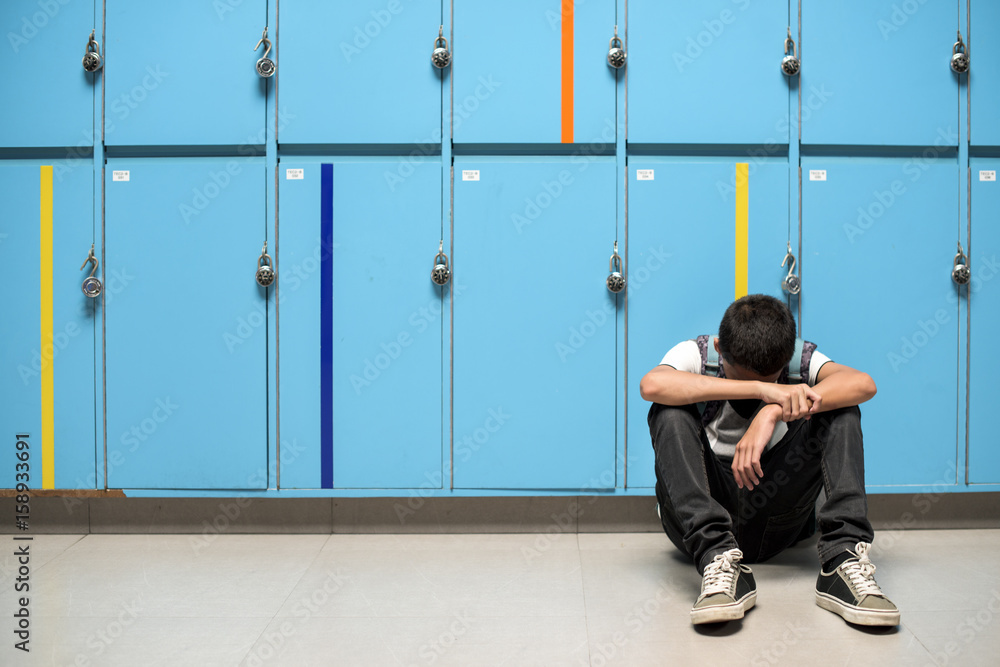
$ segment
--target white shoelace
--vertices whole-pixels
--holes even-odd
[[[885,597],[879,586],[876,582],[873,575],[876,568],[869,558],[869,550],[871,546],[869,543],[857,543],[855,551],[849,551],[857,560],[847,560],[842,566],[852,585],[860,596],[869,595],[875,595]]]
[[[704,569],[702,597],[718,593],[731,594],[732,585],[738,570],[737,564],[742,558],[742,552],[738,549],[732,549],[716,556]]]

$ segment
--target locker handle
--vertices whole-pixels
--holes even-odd
[[[439,250],[434,259],[434,264],[431,276],[434,283],[439,286],[444,286],[450,281],[451,275],[451,271],[448,257],[443,250],[443,238],[439,245]]]
[[[787,293],[793,295],[799,294],[801,290],[801,280],[794,272],[796,264],[796,260],[794,255],[791,250],[790,242],[788,242],[786,255],[781,265],[782,269],[791,259],[787,275],[782,282],[782,289]]]
[[[92,263],[92,267],[90,273],[84,280],[82,284],[82,291],[88,297],[95,298],[101,294],[103,287],[101,281],[95,275],[99,265],[99,261],[94,254],[94,244],[92,244],[89,254],[80,268],[81,272],[88,263]]]
[[[622,260],[618,253],[617,240],[614,244],[613,253],[609,261],[609,275],[606,280],[606,286],[612,293],[617,294],[623,291],[626,286],[626,279],[622,267]]]
[[[971,267],[970,269],[968,258],[964,252],[961,242],[959,240],[958,245],[958,253],[954,256],[953,267],[951,273],[952,280],[959,286],[967,285],[971,279]]]

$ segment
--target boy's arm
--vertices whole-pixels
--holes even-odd
[[[640,393],[643,399],[647,401],[672,406],[687,405],[704,401],[723,400],[761,399],[758,383],[713,377],[677,370],[668,365],[660,365],[645,375],[640,382]]]
[[[812,389],[822,397],[820,411],[827,411],[844,407],[855,406],[870,400],[878,391],[872,378],[867,374],[847,366],[832,362],[828,362],[823,365],[818,374],[816,383]]]

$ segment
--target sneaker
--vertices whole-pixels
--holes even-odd
[[[743,618],[745,612],[755,605],[756,597],[756,587],[751,568],[741,564],[742,552],[738,549],[731,549],[716,556],[711,563],[706,566],[704,571],[701,592],[691,611],[692,624],[697,624],[721,622]]]
[[[855,551],[849,552],[855,558],[849,558],[830,574],[821,571],[817,582],[816,599],[818,606],[841,616],[850,623],[869,626],[895,626],[899,624],[900,616],[899,610],[884,594],[876,582],[873,575],[876,568],[869,559],[870,543],[858,543]]]

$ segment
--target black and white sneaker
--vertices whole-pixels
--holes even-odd
[[[857,543],[855,551],[849,552],[853,557],[845,561],[831,573],[821,571],[817,582],[816,601],[819,606],[841,616],[848,622],[869,626],[895,626],[899,624],[900,616],[899,610],[883,593],[874,578],[875,565],[871,563],[868,554],[871,543]]]
[[[715,623],[743,618],[745,612],[755,605],[757,592],[754,578],[750,568],[741,564],[743,553],[738,549],[731,549],[718,555],[704,569],[701,592],[691,611],[692,624]]]

